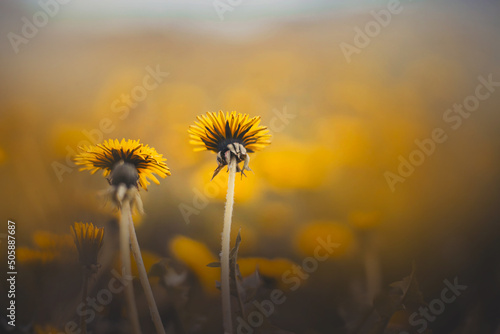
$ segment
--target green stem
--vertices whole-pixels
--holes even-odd
[[[146,270],[144,265],[133,222],[131,213],[130,209],[128,213],[129,217],[129,226],[131,243],[132,247],[132,251],[135,259],[138,270],[141,283],[144,290],[150,311],[150,314],[154,323],[157,333],[161,334],[165,334],[165,331],[158,310],[149,281]]]
[[[122,266],[124,267],[125,275],[131,277],[130,241],[129,226],[130,225],[128,212],[130,211],[130,203],[127,199],[123,201],[121,209],[120,232],[120,249]],[[138,314],[135,299],[133,287],[133,281],[130,281],[125,287],[125,291],[128,308],[129,318],[131,325],[132,333],[137,334],[141,333]]]
[[[229,169],[228,189],[226,199],[222,237],[221,266],[221,281],[222,303],[224,334],[233,334],[231,311],[230,282],[230,270],[229,266],[230,244],[231,222],[234,203],[234,194],[236,171],[236,158],[232,157],[228,167]]]

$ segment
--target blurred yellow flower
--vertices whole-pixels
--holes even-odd
[[[132,213],[132,220],[135,227],[140,226],[142,223],[144,219],[144,214],[140,212],[139,211],[137,208],[133,208]],[[114,217],[118,220],[120,219],[121,215],[120,211],[118,210],[112,212],[113,217]],[[106,214],[110,213],[108,211],[110,210],[105,211],[103,210]]]
[[[90,127],[86,124],[78,123],[65,123],[57,122],[51,126],[49,141],[49,145],[50,145],[54,153],[59,157],[64,157],[69,154],[75,149],[79,146],[86,145],[91,145],[91,142],[88,137],[86,137],[83,131]],[[69,147],[71,150],[66,149]]]
[[[88,268],[94,268],[98,264],[97,260],[98,254],[102,246],[103,239],[104,233],[104,228],[100,228],[96,227],[91,223],[82,223],[78,222],[71,226],[73,234],[74,241],[78,250],[79,256],[79,260],[82,265]]]
[[[196,275],[203,287],[205,292],[209,294],[215,294],[218,292],[215,281],[220,281],[220,269],[207,267],[208,264],[219,261],[213,253],[209,250],[207,246],[200,242],[184,236],[177,236],[171,240],[169,246],[170,250],[174,256],[188,267]]]
[[[150,251],[141,249],[141,253],[143,262],[146,272],[150,272],[149,271],[153,265],[161,261],[162,257],[157,254]],[[135,277],[135,278],[139,277],[139,273],[135,258],[131,252],[130,256],[131,262],[131,275]],[[114,269],[118,271],[122,270],[121,260],[118,256],[114,264]]]
[[[349,219],[350,224],[355,228],[363,230],[367,230],[375,228],[381,224],[381,215],[379,211],[364,212],[358,211],[360,212],[354,212],[350,214]]]
[[[23,264],[37,262],[44,264],[52,262],[61,258],[62,254],[59,252],[43,250],[39,250],[33,249],[26,247],[18,247],[16,251],[17,261]]]
[[[79,170],[90,170],[92,174],[102,168],[104,177],[109,175],[116,164],[122,161],[134,165],[137,171],[139,179],[138,183],[145,190],[150,183],[149,179],[159,185],[158,179],[152,174],[156,174],[163,178],[172,174],[165,163],[166,159],[153,148],[140,143],[139,140],[128,140],[122,139],[122,141],[114,140],[108,140],[100,144],[93,146],[85,146],[81,148],[81,152],[75,158],[76,164],[84,166]]]
[[[321,119],[317,127],[318,140],[323,144],[330,148],[330,155],[339,167],[361,167],[370,166],[374,160],[374,156],[372,147],[373,141],[370,136],[371,128],[368,124],[364,123],[361,118],[343,115],[338,115],[325,119]]]
[[[36,248],[22,247],[17,248],[16,252],[18,263],[29,263],[38,262],[43,264],[55,261],[70,261],[73,259],[74,249],[74,242],[72,237],[68,234],[61,235],[43,231],[36,231],[33,236],[33,241]]]
[[[148,272],[154,264],[160,262],[161,258],[160,256],[152,252],[145,250],[141,250],[142,259],[147,273]],[[132,276],[137,277],[139,276],[139,274],[135,259],[131,254],[132,274]]]
[[[239,246],[238,254],[244,254],[249,252],[253,250],[258,244],[258,233],[253,226],[248,226],[242,225],[237,221],[232,223],[234,228],[231,229],[231,240],[236,240],[236,239],[241,227],[241,234],[242,240]]]
[[[126,64],[120,64],[119,66],[110,68],[108,74],[104,76],[99,89],[95,98],[85,111],[86,117],[91,117],[95,120],[95,124],[98,124],[100,120],[110,117],[110,110],[116,115],[117,122],[122,122],[133,115],[134,108],[141,102],[147,102],[136,99],[131,96],[132,89],[142,82],[145,76],[148,72],[140,68]],[[125,125],[123,122],[120,126]],[[150,96],[148,95],[148,101]]]
[[[349,252],[353,247],[355,238],[351,229],[346,225],[330,221],[313,221],[298,228],[295,234],[295,247],[300,254],[306,256],[315,256],[315,250],[319,244],[318,242],[318,238],[331,240],[332,243],[338,244],[331,256],[333,258],[342,256]]]
[[[162,113],[155,113],[156,117],[160,117],[161,124],[176,124],[183,123],[191,119],[193,111],[198,110],[204,110],[207,104],[209,97],[204,87],[195,84],[175,82],[169,83],[166,82],[158,87],[158,93],[151,96],[150,100],[148,96],[148,103],[151,103],[151,110],[162,110]],[[182,136],[178,139],[183,140]],[[183,126],[183,131],[186,131]]]
[[[223,93],[222,100],[222,106],[229,109],[233,108],[234,106],[238,106],[239,112],[244,113],[249,113],[249,114],[265,110],[270,107],[265,105],[260,93],[251,89],[247,86],[242,87],[230,87]]]
[[[45,250],[53,250],[57,249],[58,250],[68,248],[73,248],[73,240],[71,236],[66,234],[57,234],[45,231],[36,231],[32,237],[35,245],[39,248]]]
[[[275,148],[266,152],[263,152],[255,162],[259,171],[259,174],[271,185],[279,189],[293,190],[294,189],[313,189],[324,185],[327,178],[332,171],[331,167],[332,161],[332,153],[324,147],[304,145],[290,141],[286,144]]]
[[[240,272],[243,277],[249,276],[258,269],[259,273],[263,276],[273,278],[279,281],[284,273],[292,268],[296,264],[290,260],[283,258],[277,258],[271,259],[256,257],[247,257],[245,258],[238,258],[237,262],[239,266]]]
[[[266,201],[262,205],[257,213],[257,222],[259,231],[262,233],[270,236],[279,237],[283,236],[283,231],[292,226],[294,211],[292,205],[282,202],[272,202]]]

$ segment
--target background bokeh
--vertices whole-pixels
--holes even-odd
[[[18,256],[18,331],[30,331],[31,325],[58,329],[74,317],[81,283],[77,255],[69,233],[72,222],[83,221],[106,227],[105,246],[101,253],[102,270],[94,285],[94,293],[108,281],[116,259],[117,214],[97,193],[108,186],[103,177],[79,171],[70,160],[80,144],[112,138],[140,139],[164,155],[173,175],[141,192],[147,215],[134,217],[147,266],[164,259],[168,267],[187,274],[187,295],[153,286],[165,321],[175,332],[210,333],[221,332],[220,304],[215,284],[217,269],[204,267],[219,253],[227,175],[222,173],[210,183],[216,155],[192,151],[186,130],[202,112],[224,110],[259,115],[273,133],[272,146],[252,155],[252,173],[237,181],[233,231],[241,227],[242,274],[249,275],[258,267],[268,286],[283,286],[282,273],[314,252],[317,237],[331,236],[341,247],[293,292],[270,319],[275,326],[294,333],[349,333],[361,319],[375,293],[410,274],[413,262],[425,301],[439,297],[445,279],[457,279],[469,288],[429,326],[436,333],[498,333],[500,313],[499,217],[500,181],[500,86],[455,131],[442,119],[445,111],[475,92],[480,76],[500,81],[499,1],[402,1],[403,10],[348,62],[339,45],[354,42],[355,28],[374,20],[370,12],[388,7],[386,1],[245,1],[219,19],[211,1],[72,1],[59,7],[58,12],[15,52],[7,35],[12,32],[20,35],[24,17],[30,20],[41,8],[36,1],[2,1],[0,5],[0,201],[2,225],[0,233],[6,233],[7,219],[16,221]],[[400,155],[407,159],[417,147],[414,141],[428,139],[435,128],[443,128],[449,137],[392,192],[384,173],[398,173]],[[96,333],[127,333],[122,296],[118,296],[91,324]],[[150,71],[168,72],[144,99],[125,101]],[[411,332],[417,328],[408,325],[408,313],[392,319],[389,328]],[[366,285],[366,270],[372,270],[379,279]],[[146,332],[152,328],[145,309],[141,320]],[[3,311],[7,286],[2,283],[0,290]],[[6,271],[2,259],[2,282]]]

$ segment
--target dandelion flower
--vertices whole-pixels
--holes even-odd
[[[142,213],[142,202],[138,190],[139,186],[146,190],[150,179],[157,184],[160,184],[154,174],[163,178],[171,174],[169,169],[165,163],[166,159],[153,148],[143,144],[136,140],[128,140],[122,139],[122,141],[114,140],[109,140],[97,145],[81,148],[82,152],[75,157],[76,164],[83,166],[80,170],[90,170],[92,174],[102,169],[111,186],[106,192],[120,209],[120,249],[122,265],[126,274],[130,275],[131,271],[130,248],[135,258],[141,284],[145,293],[152,319],[158,334],[166,334],[160,317],[145,268],[132,219],[132,205],[136,206],[138,211]],[[133,334],[137,334],[141,332],[132,283],[125,290],[132,330]]]
[[[349,214],[349,220],[351,224],[355,227],[360,230],[372,230],[379,226],[382,222],[381,216],[380,212],[376,211],[364,212],[366,211],[357,211]]]
[[[96,270],[98,264],[97,259],[98,253],[102,246],[103,239],[104,233],[104,228],[99,228],[95,226],[91,223],[85,223],[77,222],[72,227],[73,237],[78,250],[80,263],[87,268]]]
[[[97,261],[97,257],[102,245],[104,233],[104,228],[97,228],[91,223],[83,223],[77,222],[72,226],[73,238],[78,250],[80,262],[85,269],[83,273],[82,300],[84,307],[82,314],[86,314],[85,313],[86,301],[88,294],[89,277],[93,274],[97,272],[99,266]],[[87,334],[86,323],[84,316],[80,316],[80,324],[83,334]]]
[[[214,177],[224,166],[228,165],[232,156],[236,157],[238,163],[244,161],[244,165],[242,169],[237,165],[237,172],[244,173],[244,170],[250,170],[248,153],[252,153],[260,150],[270,144],[270,135],[267,127],[260,125],[260,117],[249,118],[250,115],[233,112],[232,113],[219,111],[218,113],[211,112],[197,117],[197,122],[189,128],[190,143],[196,146],[195,150],[198,151],[208,150],[217,153],[217,158],[218,166],[214,173]]]
[[[57,234],[45,231],[35,231],[32,237],[35,248],[19,247],[16,252],[18,261],[21,263],[35,263],[48,264],[53,262],[58,263],[65,264],[73,261],[75,251],[73,238],[67,234]]]
[[[119,180],[113,180],[112,170],[119,164],[130,164],[134,166],[137,171],[137,184],[146,190],[150,180],[159,185],[158,179],[153,175],[155,174],[163,178],[172,174],[165,163],[166,159],[153,148],[139,142],[139,140],[124,140],[120,141],[111,139],[94,146],[85,146],[80,148],[81,152],[75,158],[75,164],[83,166],[80,170],[90,170],[93,174],[102,168],[104,177],[110,176],[108,179],[111,184],[118,184]]]
[[[227,165],[229,173],[222,237],[221,264],[221,283],[223,318],[223,326],[226,333],[233,333],[230,299],[230,278],[229,263],[231,228],[231,222],[234,203],[235,175],[239,171],[243,176],[245,170],[251,170],[249,164],[250,158],[248,154],[260,150],[270,143],[270,135],[266,127],[260,125],[260,117],[249,118],[247,114],[233,112],[229,113],[220,111],[216,113],[209,112],[205,115],[198,116],[195,125],[190,126],[188,131],[191,139],[190,143],[196,146],[196,151],[208,150],[216,153],[218,165],[213,174],[212,178],[216,176],[223,167]],[[240,162],[244,162],[243,167],[239,167]]]
[[[257,270],[261,276],[269,278],[274,279],[279,286],[284,289],[287,289],[287,285],[283,283],[282,278],[285,273],[295,266],[297,266],[297,264],[288,259],[284,258],[275,258],[271,259],[259,257],[247,257],[245,258],[238,258],[238,267],[242,276],[247,277],[254,273]]]
[[[315,256],[317,248],[320,244],[320,240],[324,240],[334,244],[334,251],[330,254],[331,259],[343,256],[349,254],[355,247],[355,237],[353,232],[348,225],[331,221],[312,221],[298,228],[295,234],[295,246],[301,255],[308,256]]]
[[[207,267],[207,264],[218,261],[216,257],[205,244],[187,237],[178,235],[172,239],[169,244],[169,248],[174,257],[180,261],[192,271],[193,271],[202,285],[206,293],[211,294],[217,292],[215,281],[220,280],[220,272],[217,272],[211,268]]]

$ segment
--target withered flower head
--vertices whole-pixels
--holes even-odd
[[[220,111],[217,113],[209,112],[205,115],[198,116],[195,125],[190,126],[188,131],[191,139],[190,143],[197,146],[195,150],[199,151],[204,150],[209,150],[217,153],[217,158],[218,166],[214,173],[214,178],[224,166],[228,165],[232,157],[236,158],[237,164],[244,161],[243,169],[237,165],[237,171],[243,174],[245,170],[251,170],[249,167],[249,154],[262,149],[270,143],[270,134],[266,127],[259,125],[260,121],[260,117],[249,118],[249,115],[233,112],[225,112]]]
[[[81,152],[75,158],[75,164],[83,166],[80,170],[89,170],[93,174],[102,168],[105,178],[118,167],[117,175],[114,172],[109,179],[110,183],[116,185],[123,180],[129,187],[133,185],[142,187],[147,190],[147,186],[150,184],[149,179],[159,185],[158,179],[153,175],[155,174],[163,178],[172,174],[165,163],[166,159],[153,148],[140,143],[139,140],[127,140],[123,139],[120,143],[117,139],[105,141],[101,144],[93,146],[85,146],[80,148]],[[137,173],[137,178],[134,173],[130,173],[130,165],[134,166]],[[123,165],[121,168],[117,165]]]
[[[98,264],[97,259],[100,248],[101,249],[104,233],[104,228],[95,227],[92,223],[85,223],[77,222],[72,226],[73,238],[78,250],[80,263],[84,266],[92,271],[97,270]]]

